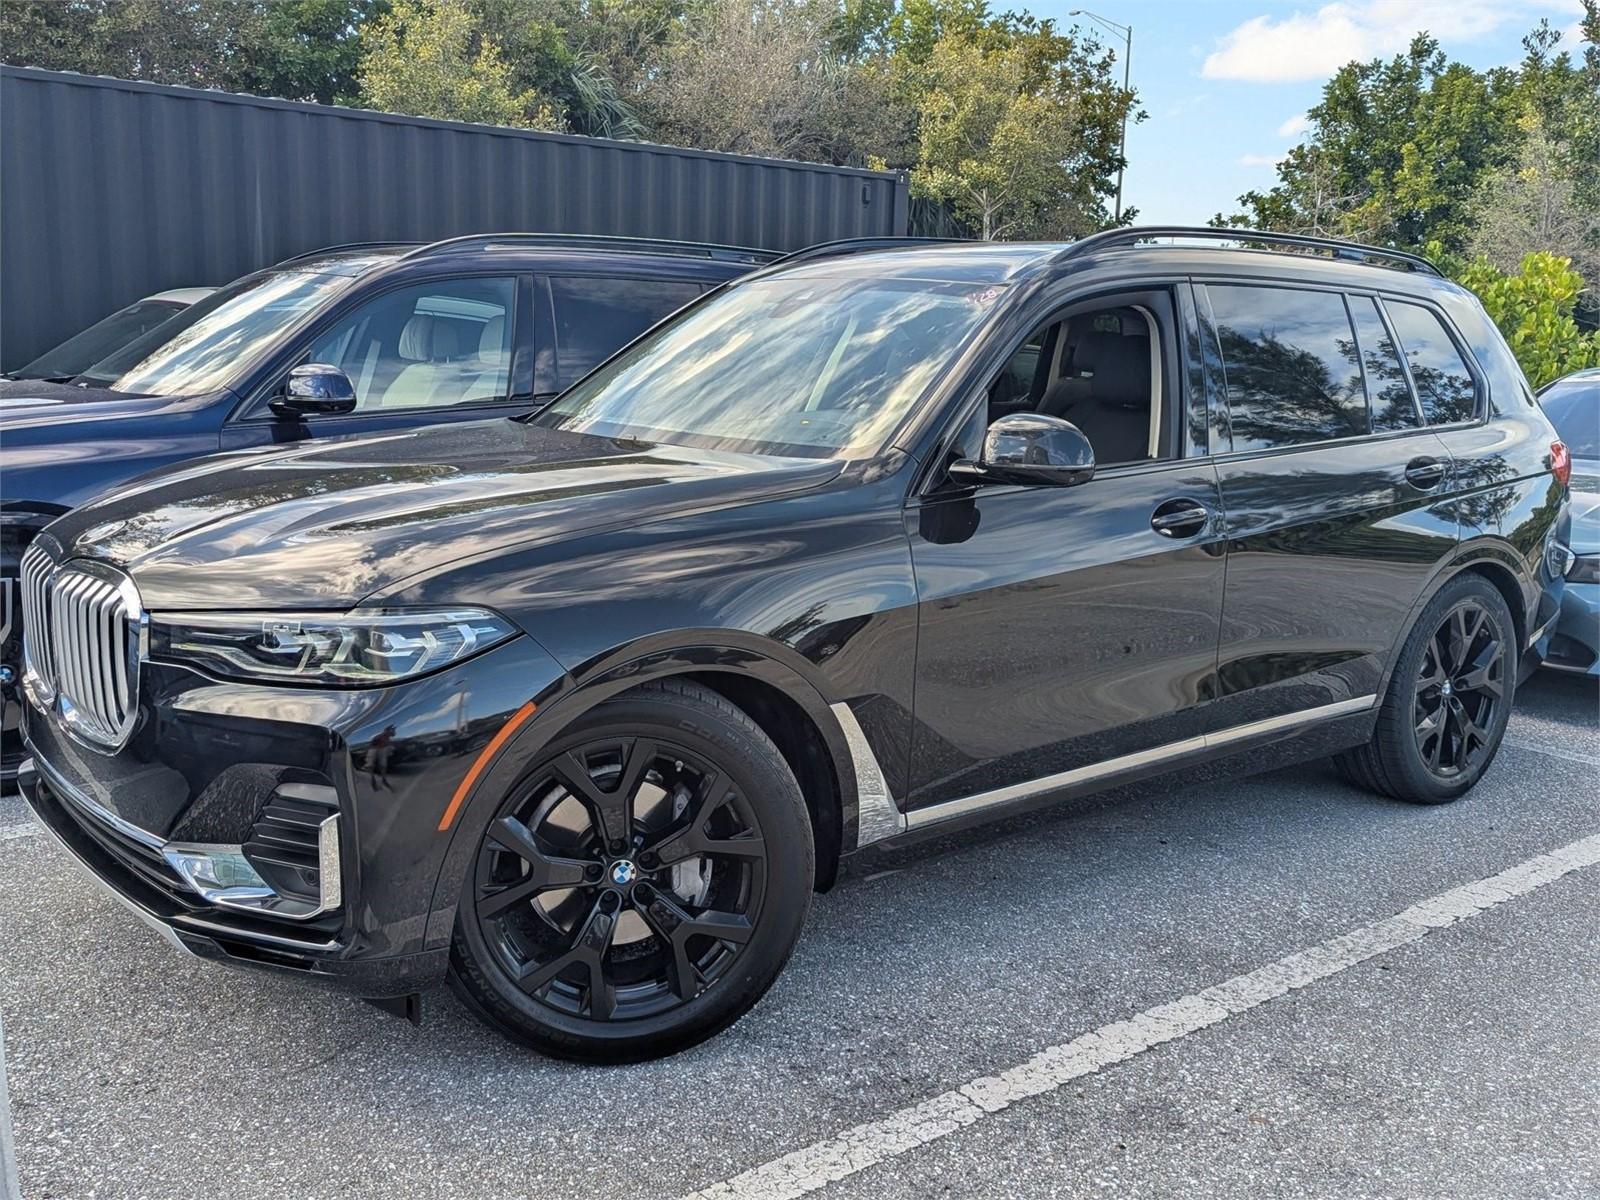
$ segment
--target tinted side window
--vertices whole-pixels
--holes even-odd
[[[1387,299],[1384,304],[1408,362],[1425,418],[1430,425],[1446,424],[1473,419],[1476,409],[1476,384],[1456,345],[1435,313],[1421,306]]]
[[[552,276],[549,281],[553,305],[559,388],[565,388],[666,316],[700,296],[703,287],[696,282],[621,278]]]
[[[1418,427],[1421,422],[1394,341],[1382,319],[1374,299],[1362,296],[1351,296],[1349,303],[1359,342],[1369,397],[1373,432],[1384,432]]]
[[[1343,298],[1339,294],[1267,287],[1206,285],[1221,348],[1233,451],[1260,449],[1360,435],[1368,432],[1366,399],[1356,344]]]
[[[350,377],[358,398],[357,412],[443,406],[505,399],[508,390],[515,288],[513,278],[471,278],[437,281],[392,290],[357,308],[315,339],[306,360],[339,366]]]

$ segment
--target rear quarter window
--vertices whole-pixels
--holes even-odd
[[[701,296],[706,286],[696,281],[594,276],[550,276],[549,281],[554,320],[558,388],[566,388],[666,316]]]
[[[1385,306],[1408,365],[1425,420],[1430,425],[1446,425],[1473,419],[1477,409],[1477,390],[1476,381],[1459,348],[1438,314],[1423,306],[1390,298],[1385,301]]]

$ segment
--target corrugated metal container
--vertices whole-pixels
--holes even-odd
[[[165,288],[222,283],[291,255],[331,244],[376,240],[427,240],[486,231],[586,232],[685,239],[786,250],[841,237],[903,235],[907,225],[907,187],[903,175],[457,123],[23,68],[0,67],[0,362],[14,368],[120,306]]]

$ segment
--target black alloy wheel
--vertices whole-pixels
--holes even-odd
[[[1450,780],[1470,771],[1490,751],[1499,708],[1508,700],[1504,671],[1507,658],[1504,634],[1482,602],[1469,598],[1453,608],[1428,640],[1417,677],[1415,696],[1415,731],[1418,753],[1430,771],[1441,778]]]
[[[1335,763],[1351,782],[1395,798],[1421,804],[1437,804],[1455,800],[1470,790],[1495,758],[1508,722],[1517,678],[1518,652],[1514,622],[1504,597],[1484,576],[1465,571],[1441,587],[1418,618],[1397,658],[1369,742],[1335,756]]]
[[[720,697],[689,685],[664,683],[604,704],[552,748],[503,802],[483,833],[460,904],[452,976],[473,1007],[499,1027],[552,1054],[606,1061],[626,1061],[671,1052],[718,1031],[755,1003],[789,955],[810,897],[811,844],[804,802],[782,756],[744,714]],[[691,710],[703,728],[688,720],[668,708]]]

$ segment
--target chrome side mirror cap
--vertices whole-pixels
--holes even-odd
[[[1035,413],[1016,413],[999,418],[986,429],[981,460],[960,459],[948,468],[950,479],[963,485],[1010,484],[1074,486],[1092,479],[1095,468],[1093,449],[1087,437],[1075,425],[1063,419]]]
[[[340,368],[329,364],[309,363],[290,369],[283,394],[272,401],[270,406],[279,416],[296,417],[350,413],[356,408],[357,398],[352,382]]]

